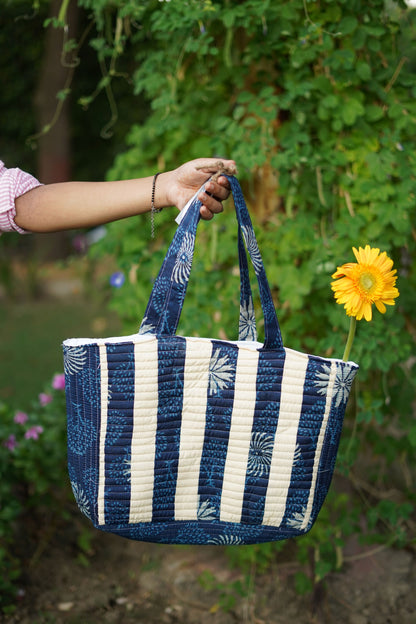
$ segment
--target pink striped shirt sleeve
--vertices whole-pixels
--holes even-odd
[[[39,181],[31,175],[17,168],[8,169],[0,159],[0,233],[7,232],[16,231],[22,234],[27,232],[18,226],[14,221],[16,214],[15,199],[36,187],[42,185]]]

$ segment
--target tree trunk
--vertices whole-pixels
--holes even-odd
[[[59,101],[57,95],[64,88],[70,69],[62,63],[62,53],[64,41],[64,30],[49,26],[45,33],[45,44],[38,85],[35,95],[34,103],[39,131],[41,131],[53,121]],[[38,144],[38,176],[40,181],[46,184],[67,181],[71,179],[71,142],[70,129],[69,98],[65,99],[59,116],[47,132],[40,137]],[[36,252],[39,259],[62,257],[63,253],[68,250],[67,235],[63,233],[36,235]],[[69,27],[68,38],[75,37],[78,13],[77,0],[71,0],[68,7],[67,20]],[[63,0],[52,0],[50,7],[50,18],[58,15]]]

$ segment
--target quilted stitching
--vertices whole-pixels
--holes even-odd
[[[219,543],[233,539],[246,543],[282,539],[303,533],[312,526],[328,490],[339,440],[346,399],[341,400],[334,380],[345,372],[355,374],[357,366],[335,360],[327,360],[287,350],[269,351],[252,349],[258,360],[257,370],[253,370],[249,357],[241,360],[242,346],[225,341],[211,341],[168,336],[155,338],[154,358],[149,356],[148,343],[113,343],[100,347],[106,360],[108,374],[107,419],[104,435],[104,473],[97,477],[103,481],[104,517],[98,518],[96,494],[91,486],[99,468],[100,424],[101,406],[97,389],[97,344],[84,344],[85,361],[81,369],[67,374],[69,461],[71,478],[79,505],[98,527],[130,538],[164,542]],[[155,417],[146,419],[146,410],[155,403],[155,397],[135,369],[135,361],[141,362],[141,370],[157,371],[157,395]],[[151,463],[145,463],[134,455],[139,451],[132,442],[139,413],[141,437],[147,441],[140,448],[148,453]],[[284,510],[278,523],[264,519],[265,508]],[[175,500],[180,460],[190,475],[181,475],[179,508]],[[182,442],[184,456],[180,458],[182,425],[187,422],[186,445]],[[131,482],[143,485],[142,499],[131,491]],[[269,483],[273,460],[278,457],[279,471]],[[140,509],[147,504],[147,521],[135,521],[140,515]],[[240,357],[238,397],[236,401],[236,372]],[[233,407],[253,403],[245,414]],[[224,469],[228,460],[228,484],[224,491]],[[284,418],[287,425],[279,437],[278,423]],[[231,429],[235,454],[229,454]],[[299,372],[298,361],[306,366],[304,376]],[[291,409],[300,397],[299,411]],[[325,430],[320,430],[327,410]],[[185,376],[186,365],[193,375]],[[332,366],[332,379],[326,370]],[[76,441],[85,436],[84,445]],[[284,402],[286,413],[280,412]],[[210,390],[209,377],[214,380]]]

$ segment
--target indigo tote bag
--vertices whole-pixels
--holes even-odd
[[[165,543],[210,544],[249,544],[288,538],[306,533],[316,519],[331,482],[347,400],[358,366],[353,363],[306,354],[284,347],[263,263],[239,183],[234,177],[229,177],[237,216],[240,275],[239,339],[235,341],[179,336],[175,335],[189,280],[201,203],[195,199],[178,227],[155,282],[139,332],[135,335],[102,339],[69,339],[64,342],[68,428],[68,464],[73,491],[81,511],[100,529],[133,539]],[[258,343],[246,251],[247,248],[258,282],[265,329],[265,343]]]

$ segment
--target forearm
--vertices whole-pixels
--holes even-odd
[[[152,203],[152,187],[154,178],[152,177],[110,182],[72,182],[52,184],[33,188],[15,199],[13,207],[16,211],[14,224],[26,231],[37,232],[50,232],[69,229],[90,227],[150,211]],[[231,175],[236,173],[235,161],[230,160],[218,161],[217,159],[209,158],[190,161],[173,170],[159,174],[156,181],[154,203],[156,209],[174,205],[181,210],[206,181],[205,189],[198,194],[198,198],[201,202],[200,214],[203,219],[210,219],[217,213],[222,212],[222,202],[229,194],[229,184],[225,176],[207,181],[212,175],[221,171]]]
[[[106,182],[71,182],[47,185],[38,187],[19,197],[15,200],[16,212],[15,223],[25,230],[35,232],[49,232],[68,229],[91,227],[101,224],[150,211],[151,203],[153,177],[122,181]],[[155,196],[155,206],[159,208],[168,206],[166,187],[169,182],[170,172],[158,175]]]

